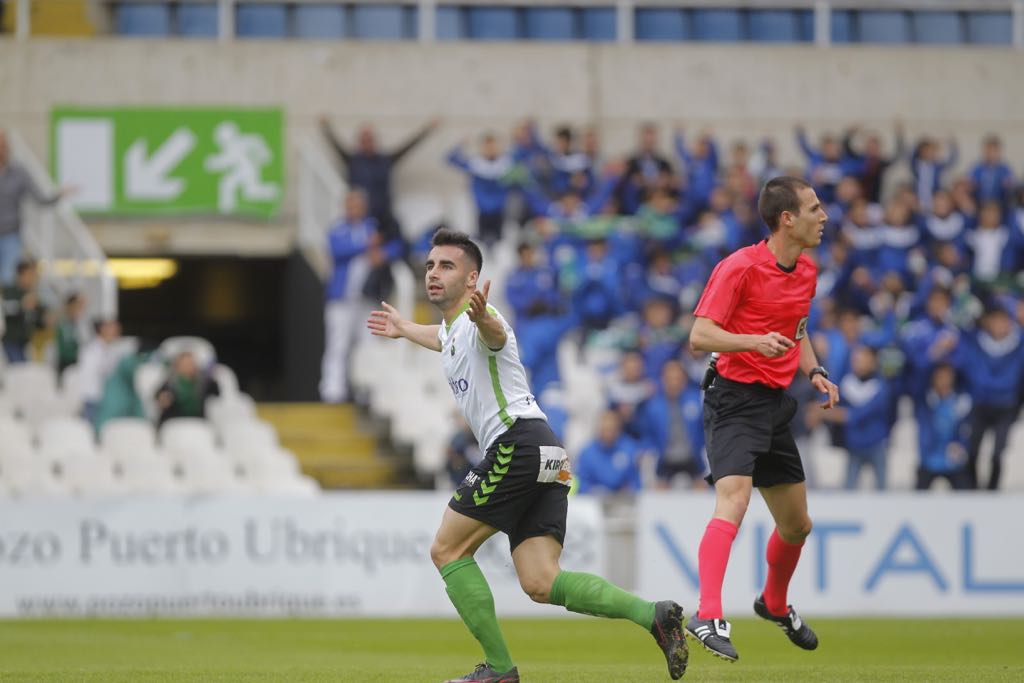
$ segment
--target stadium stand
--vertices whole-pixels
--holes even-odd
[[[397,40],[411,37],[413,32],[410,11],[403,5],[368,5],[368,6],[354,6],[352,17],[354,34],[363,40]]]
[[[452,405],[434,364],[424,355],[366,343],[357,353],[355,383],[372,415],[386,421],[394,442],[412,450],[416,469],[427,480],[439,473]],[[634,34],[625,39],[709,42],[805,42],[816,39],[813,3],[766,3],[679,3],[636,6],[632,14]],[[983,6],[919,3],[895,9],[830,2],[831,40],[836,43],[953,45],[965,43],[1008,44],[1013,40],[1011,13]],[[431,37],[418,35],[421,26],[412,6],[398,4],[310,2],[241,2],[233,3],[235,32],[239,37],[412,40]],[[479,5],[475,4],[437,6],[434,24],[438,38],[468,40],[606,40],[618,37],[619,18],[612,6],[558,6]],[[560,381],[551,408],[566,412],[565,439],[576,448],[590,435],[586,427],[602,407],[605,382],[625,343],[610,342],[603,349],[569,338],[558,344]],[[144,1],[99,3],[110,8],[113,32],[126,35],[212,37],[220,30],[216,3]],[[396,196],[396,211],[405,237],[412,241],[446,217],[453,226],[472,232],[475,228],[475,207],[469,194],[442,197],[415,186]],[[196,349],[201,365],[209,367],[223,394],[208,401],[206,418],[215,448],[238,421],[258,419],[262,409],[238,390],[238,381],[227,366],[211,363],[216,354],[191,340],[179,343]],[[74,402],[75,370],[73,365],[51,390],[5,391],[0,413],[10,411],[37,431],[52,414],[73,417],[81,407]],[[512,237],[498,244],[487,260],[488,275],[494,282],[494,304],[509,312],[504,290],[515,268],[515,246],[521,233],[518,217],[509,216]],[[136,391],[149,418],[157,417],[153,394],[165,374],[164,360],[141,364],[134,374]],[[904,404],[893,432],[893,443],[913,444],[912,418]],[[671,163],[692,180],[700,170],[673,157]],[[716,181],[721,186],[729,182],[722,150]],[[179,348],[169,339],[159,351],[162,358],[173,357]],[[400,381],[410,390],[390,393],[378,388]],[[611,332],[636,336],[635,324]],[[914,465],[893,460],[893,467],[909,472]],[[580,264],[565,262],[567,280],[579,275],[569,272]],[[744,140],[751,151],[762,141],[750,137]],[[621,212],[635,217],[641,207],[633,206]],[[688,364],[693,372],[699,372],[699,359]],[[827,451],[841,453],[829,443],[821,442]],[[17,371],[7,381],[18,387]],[[561,258],[553,250],[547,259]]]
[[[268,39],[283,38],[289,35],[288,14],[288,7],[283,3],[250,3],[237,5],[236,14],[236,25],[237,35],[242,38],[261,38]]]
[[[322,39],[326,40],[345,38],[347,31],[347,18],[343,7],[339,6],[319,5],[302,5],[295,8],[294,22],[295,36],[299,38]]]
[[[548,40],[570,40],[575,38],[575,24],[573,11],[569,8],[553,8],[538,7],[534,8],[526,8],[524,19],[525,37],[529,39]]]
[[[116,30],[121,35],[137,37],[163,37],[172,34],[172,17],[170,4],[137,3],[127,2],[118,5],[116,12]]]
[[[199,38],[215,38],[218,34],[219,26],[218,9],[214,3],[203,4],[185,3],[179,6],[177,10],[177,25],[179,34],[184,37]]]

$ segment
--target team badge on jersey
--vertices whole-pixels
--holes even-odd
[[[809,316],[805,316],[799,321],[795,336],[795,340],[800,340],[806,336],[806,330],[809,318]]]

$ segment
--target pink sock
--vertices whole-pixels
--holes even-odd
[[[798,562],[804,542],[796,544],[789,544],[783,540],[775,529],[768,541],[766,555],[768,567],[766,583],[763,594],[765,603],[770,613],[776,616],[784,616],[788,613],[787,589]]]
[[[700,600],[698,614],[700,619],[723,619],[721,592],[732,544],[738,532],[738,527],[727,520],[714,517],[707,526],[699,547],[698,557],[700,588]]]

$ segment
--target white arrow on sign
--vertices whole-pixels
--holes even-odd
[[[181,126],[147,159],[146,141],[142,139],[136,140],[127,150],[125,156],[125,193],[127,198],[139,200],[174,200],[184,191],[184,179],[166,177],[195,146],[196,138],[190,129]]]

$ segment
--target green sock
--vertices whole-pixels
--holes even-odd
[[[472,634],[482,646],[486,661],[494,670],[503,673],[515,668],[497,620],[492,593],[486,579],[472,557],[454,561],[441,568],[441,575],[446,585],[446,592],[461,618]]]
[[[569,611],[609,618],[625,618],[648,630],[652,627],[655,614],[655,605],[621,589],[601,577],[587,573],[562,571],[556,578],[550,591],[550,603],[563,606]]]

